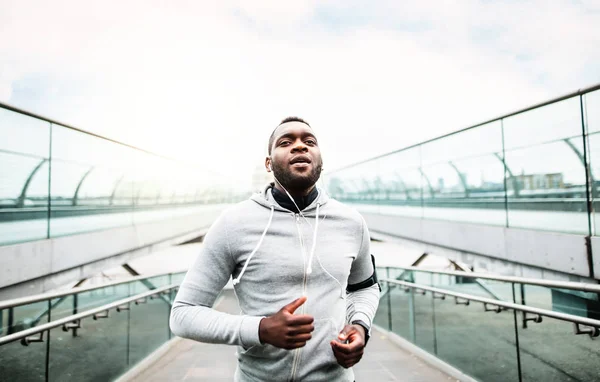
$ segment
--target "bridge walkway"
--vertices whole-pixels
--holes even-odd
[[[176,339],[176,343],[168,351],[138,374],[127,380],[137,382],[147,381],[152,382],[175,381],[232,381],[236,365],[235,350],[233,346],[208,344],[182,339]],[[356,381],[391,381],[424,382],[450,381],[454,379],[424,362],[420,359],[395,344],[382,332],[373,329],[372,337],[369,342],[365,355],[359,364],[354,367]],[[217,306],[218,310],[233,313],[239,312],[237,302],[231,290],[226,290],[223,299]]]

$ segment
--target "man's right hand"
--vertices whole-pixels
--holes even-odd
[[[307,298],[303,296],[286,305],[274,315],[261,319],[259,327],[259,338],[262,343],[267,343],[279,348],[289,349],[287,350],[298,348],[305,346],[306,342],[311,339],[311,333],[314,329],[313,323],[314,319],[311,315],[294,315],[294,313],[301,305],[305,303]]]

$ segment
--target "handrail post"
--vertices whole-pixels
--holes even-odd
[[[409,331],[411,340],[415,345],[416,343],[416,331],[415,314],[414,293],[414,289],[411,288],[408,296],[409,298]]]
[[[388,328],[391,332],[393,330],[392,321],[392,313],[391,308],[392,310],[391,301],[391,286],[389,282],[386,282],[387,286],[387,291],[386,295],[388,315]],[[389,280],[390,277],[390,271],[389,267],[386,267],[386,275]]]
[[[14,308],[12,307],[8,309],[8,323],[7,334],[11,334],[14,333]]]
[[[129,365],[130,363],[131,357],[130,353],[131,353],[130,347],[131,349],[131,334],[130,330],[131,322],[131,318],[130,303],[128,303],[127,306],[127,337],[126,344],[127,342],[126,360],[126,364]],[[128,285],[128,297],[132,297],[132,285],[130,282]],[[119,309],[117,306],[117,311],[119,311]]]
[[[522,370],[520,353],[520,349],[518,327],[517,311],[513,309],[513,322],[515,337],[515,343],[517,362],[517,366],[519,381],[520,382],[522,381]],[[513,299],[513,302],[517,304],[516,299],[515,283],[512,283],[511,287]],[[525,315],[525,312],[520,312],[524,315]]]
[[[520,284],[521,306],[522,305],[526,305],[525,298],[525,289],[523,284]],[[525,329],[527,328],[527,322],[526,315],[523,311],[522,314],[522,328]]]
[[[78,312],[78,294],[74,294],[73,297],[73,314],[77,314]],[[77,337],[77,331],[78,327],[73,327],[72,334],[73,337]]]
[[[49,377],[50,352],[51,346],[50,347],[51,335],[51,329],[47,330],[46,352],[45,363],[45,378],[46,382],[48,382],[50,378]],[[52,315],[51,313],[52,303],[51,305],[51,300],[48,300],[48,322],[51,322]]]

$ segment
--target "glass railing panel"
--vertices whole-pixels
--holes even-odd
[[[145,280],[109,286],[66,296],[56,298],[51,300],[51,314],[52,320],[59,319],[116,301],[150,290],[150,286],[159,287],[167,285],[169,276],[163,276],[155,277]],[[39,302],[14,308],[16,313],[22,316],[26,322],[35,322],[40,323],[40,318],[47,314],[47,302]]]
[[[377,159],[377,172],[376,186],[379,192],[379,211],[381,214],[413,217],[422,218],[422,178],[420,168],[421,164],[420,147],[416,147]]]
[[[407,271],[403,276],[402,278],[406,281],[412,282],[413,283],[431,286],[433,277],[432,273],[427,272],[411,271]]]
[[[550,288],[529,285],[517,284],[515,287],[517,303],[524,305],[540,308],[548,310],[553,310],[552,289]]]
[[[457,276],[440,274],[432,274],[432,278],[431,285],[435,287],[472,295],[488,298],[501,300],[509,302],[513,302],[513,291],[512,284],[510,283],[498,281]]]
[[[48,312],[50,303],[50,316],[52,320],[56,320],[113,302],[160,287],[172,284],[180,284],[185,275],[185,271],[178,273],[152,277],[145,280],[138,280],[116,285],[108,286],[52,299],[51,301],[42,301],[12,308],[13,319],[9,319],[10,309],[0,310],[0,336],[32,327],[48,322]],[[13,322],[13,326],[9,328],[9,322]]]
[[[412,272],[410,271],[402,270],[404,269],[390,267],[386,269],[386,278],[397,280],[411,281],[412,279]]]
[[[593,209],[592,216],[593,225],[592,227],[594,230],[593,234],[597,236],[600,235],[600,229],[597,224],[600,224],[600,215],[596,212],[600,206],[600,130],[589,134],[588,143],[589,141],[588,152],[590,164],[590,197],[592,201]],[[600,121],[596,123],[600,125]],[[592,113],[590,110],[588,113]],[[600,101],[598,101],[599,105]]]
[[[463,183],[461,177],[450,163],[441,163],[431,164],[423,167],[423,176],[426,182],[426,186],[430,189],[429,197],[424,199],[424,217],[431,218],[436,218],[435,211],[428,211],[429,208],[439,204],[442,207],[446,206],[451,209],[454,203],[458,203],[467,199],[467,189]]]
[[[333,197],[341,201],[355,205],[360,211],[375,213],[379,212],[378,207],[381,196],[377,187],[381,183],[378,174],[378,162],[372,160],[335,173],[330,176],[327,181],[329,189],[334,193]]]
[[[435,326],[436,314],[434,310],[433,300],[430,293],[424,294],[417,290],[413,290],[410,292],[414,299],[415,344],[432,354],[436,354],[436,328]]]
[[[128,311],[117,313],[114,309],[109,312],[109,317],[94,320],[91,316],[81,321],[81,328],[77,329],[77,337],[73,336],[72,330],[66,332],[60,327],[51,330],[50,339],[49,381],[70,381],[74,380],[87,381],[107,381],[115,379],[127,369],[128,353]]]
[[[77,294],[77,304],[79,312],[100,306],[132,296],[129,285],[131,283],[124,283],[126,284],[121,284],[93,290]]]
[[[382,288],[385,293],[380,300],[376,314],[373,321],[375,325],[377,325],[385,330],[391,330],[390,323],[390,313],[391,309],[390,302],[390,295],[386,294],[388,293],[387,287]]]
[[[456,304],[454,298],[448,296],[443,300],[435,298],[435,320],[437,348],[437,356],[465,373],[481,381],[519,381],[518,366],[513,312],[508,310],[500,313],[490,312],[485,312],[481,303],[471,302],[468,306]]]
[[[583,164],[583,143],[579,97],[575,97],[503,119],[507,171],[508,205],[508,226],[513,227],[586,234],[588,229],[585,168]]]
[[[176,273],[171,276],[170,284],[181,284],[183,281],[187,272],[179,272],[181,273]]]
[[[121,306],[120,312],[113,308],[106,317],[86,317],[80,323],[74,322],[67,324],[77,326],[72,328],[58,327],[51,330],[49,342],[45,331],[42,343],[33,341],[38,335],[27,337],[33,339],[29,346],[24,346],[18,341],[0,346],[0,380],[20,380],[29,381],[46,380],[46,348],[49,347],[49,381],[77,380],[113,380],[135,364],[147,356],[172,337],[169,327],[169,317],[171,304],[176,294],[175,289],[170,292],[139,300]],[[30,304],[20,311],[15,310],[14,319],[21,323],[27,323],[27,327],[33,327],[34,317],[39,317],[39,312],[43,311],[46,316],[35,323],[39,325],[47,322],[48,311],[53,314],[51,322],[72,315],[74,296],[70,295],[60,302],[65,305],[57,304],[58,299],[53,300],[52,309],[48,301],[43,302],[44,306]],[[121,285],[120,296],[112,295],[108,300],[126,295],[129,290],[129,285]],[[84,296],[79,296],[81,304],[77,313],[83,313],[85,300]],[[169,279],[167,275],[162,280],[157,277],[154,281],[158,284]],[[106,292],[110,288],[104,288],[95,292]],[[91,299],[99,304],[98,293],[95,299]]]
[[[57,125],[53,125],[52,144],[52,153],[53,157],[51,191],[52,204],[50,232],[53,237],[123,226],[131,224],[132,189],[129,185],[127,177],[128,170],[131,166],[134,149]]]
[[[573,290],[562,289],[528,285],[517,286],[517,302],[529,306],[560,312],[577,316],[600,319],[600,303],[598,294]]]
[[[398,286],[391,286],[390,289],[389,294],[380,301],[380,304],[387,304],[388,308],[391,312],[391,331],[400,336],[410,341],[414,340],[414,330],[413,309],[411,305],[413,300],[413,297],[411,293],[407,293],[404,289]]]
[[[130,364],[134,365],[150,354],[170,338],[169,319],[170,307],[169,295],[162,295],[154,296],[145,300],[145,302],[137,304],[131,304],[130,333]]]
[[[457,276],[438,274],[431,274],[431,284],[427,284],[437,288],[449,290],[461,293],[473,295],[488,298],[493,298],[487,290],[478,283],[476,279]]]
[[[4,138],[0,143],[0,245],[10,244],[139,224],[199,213],[199,209],[190,206],[233,202],[247,198],[248,194],[241,186],[233,185],[219,174],[200,169],[196,166],[167,159],[86,133],[0,108],[0,135]]]
[[[503,182],[503,166],[501,161],[495,157],[490,155],[473,158],[456,160],[449,164],[437,164],[424,169],[424,173],[430,179],[438,179],[438,194],[434,197],[424,199],[424,217],[434,219],[502,226],[506,224],[505,200]]]
[[[598,342],[592,339],[587,335],[574,335],[574,324],[545,317],[541,323],[527,322],[527,328],[523,328],[521,316],[519,320],[518,330],[522,368],[523,381],[542,381],[546,382],[583,381],[590,382],[600,380],[600,368],[598,364],[599,351]]]
[[[81,312],[81,310],[78,310],[76,304],[79,298],[74,295],[70,295],[57,298],[50,300],[51,306],[51,316],[53,320],[61,319],[72,315]]]
[[[0,134],[3,138],[0,142],[0,149],[26,155],[47,157],[49,152],[50,127],[49,123],[26,115],[8,110],[0,107]]]
[[[122,180],[125,175],[123,171],[110,168],[95,167],[87,173],[85,178],[81,184],[77,195],[76,204],[79,206],[96,206],[109,207],[113,201],[111,198],[115,189]]]
[[[61,160],[58,158],[53,158],[52,169],[52,185],[51,189],[52,195],[52,209],[59,212],[59,207],[68,207],[70,208],[78,206],[79,198],[75,199],[75,195],[79,186],[84,182],[87,177],[93,170],[93,166],[77,162],[75,158],[71,161]],[[55,127],[56,131],[61,127]]]
[[[153,289],[168,285],[169,284],[170,276],[168,275],[164,275],[162,276],[158,276],[152,277],[142,280],[131,283],[131,292],[130,292],[132,296],[136,294],[143,293]]]
[[[584,112],[587,130],[589,135],[588,138],[587,157],[590,167],[590,181],[591,197],[593,204],[593,210],[592,217],[594,221],[594,235],[600,234],[600,215],[596,212],[600,206],[600,90],[583,95]]]
[[[432,286],[438,288],[481,297],[516,303],[523,305],[585,317],[600,319],[600,298],[598,294],[564,289],[514,283],[514,296],[513,292],[513,283],[500,281],[431,273],[422,271],[406,271],[402,280],[409,281],[414,280],[415,283]],[[381,271],[384,276],[386,271],[395,276],[402,274],[400,268],[388,268]]]
[[[374,323],[379,326],[387,330],[391,330],[391,301],[389,293],[390,291],[390,284],[386,282],[379,281],[379,285],[381,289],[380,296],[380,302],[378,306],[378,309],[374,318]],[[376,272],[379,279],[389,278],[389,268],[383,267],[377,267]]]
[[[169,292],[168,296],[170,303],[171,307],[172,307],[176,297],[178,289],[171,289]],[[174,334],[171,332],[169,327],[169,338],[173,337]]]
[[[385,267],[376,267],[375,271],[378,278],[378,279],[382,279],[389,278],[389,268]],[[379,282],[379,285],[381,289],[381,294],[387,293],[388,285],[388,283],[383,282]]]
[[[8,328],[9,324],[8,323],[9,309],[3,309],[5,310],[0,310],[0,336],[6,335],[7,333]]]
[[[46,342],[33,343],[28,346],[24,346],[18,341],[17,341],[0,346],[0,381],[38,382],[42,382],[46,380]]]
[[[141,281],[140,280],[129,283],[129,295],[131,296],[142,293],[146,292],[151,289],[147,281]]]
[[[376,212],[387,215],[401,216],[415,218],[422,218],[422,203],[421,174],[418,169],[402,170],[402,179],[397,181],[389,181],[386,185],[383,192],[384,199],[380,200],[378,210],[374,211],[368,209],[364,206],[361,206],[360,212]]]
[[[490,280],[482,279],[476,279],[483,290],[484,289],[488,294],[488,298],[501,300],[509,302],[516,302],[516,296],[517,286],[514,287],[515,293],[513,296],[513,284],[506,282]],[[486,296],[482,294],[482,296]]]
[[[134,224],[141,224],[147,222],[158,221],[164,218],[180,204],[176,194],[180,191],[181,184],[177,180],[175,175],[181,170],[175,164],[142,152],[135,152],[135,167],[131,174],[134,199],[133,203],[134,207],[134,211],[133,218]],[[163,207],[158,210],[157,207]]]
[[[423,214],[425,218],[499,225],[505,225],[506,221],[505,206],[503,152],[502,147],[502,133],[500,121],[496,121],[482,126],[454,134],[422,145],[422,168],[424,189],[429,189],[429,193],[424,193],[424,209]]]
[[[128,283],[97,289],[55,299],[52,300],[52,319],[63,318],[78,313],[116,301],[126,298],[130,296]]]
[[[129,283],[129,295],[132,296],[143,293],[155,288],[154,284],[149,284],[147,280],[139,280],[131,283]]]
[[[22,306],[18,306],[0,311],[0,315],[2,318],[0,325],[2,330],[0,336],[4,336],[24,330],[42,324],[46,323],[55,318],[48,315],[48,310],[49,306],[47,301],[42,301]]]
[[[48,233],[48,218],[49,170],[48,161],[50,150],[50,124],[15,112],[0,108],[0,163],[0,245],[4,245],[46,238]]]
[[[29,177],[39,165],[44,163],[45,159],[37,156],[29,156],[0,149],[0,174],[2,182],[0,185],[0,206],[3,208],[16,208],[25,201],[18,200],[22,193],[24,187]],[[47,185],[46,183],[46,198],[47,196]],[[23,204],[29,204],[29,200],[28,202]]]

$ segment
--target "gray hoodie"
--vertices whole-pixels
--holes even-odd
[[[323,191],[319,190],[319,196],[299,215],[276,204],[269,185],[264,191],[226,210],[211,227],[205,238],[202,250],[183,282],[173,305],[170,321],[171,330],[178,336],[205,342],[238,345],[238,366],[235,376],[235,381],[354,381],[353,372],[338,365],[330,344],[347,323],[359,320],[370,326],[379,303],[379,291],[377,285],[346,294],[346,285],[359,283],[371,277],[374,272],[369,251],[369,234],[365,223],[358,212],[328,197]],[[302,295],[307,295],[307,301],[295,312],[314,316],[314,330],[311,338],[304,347],[292,350],[281,349],[259,341],[259,323],[262,318],[273,314]],[[227,314],[210,308],[230,278],[234,277],[234,288],[242,311],[240,315]]]

